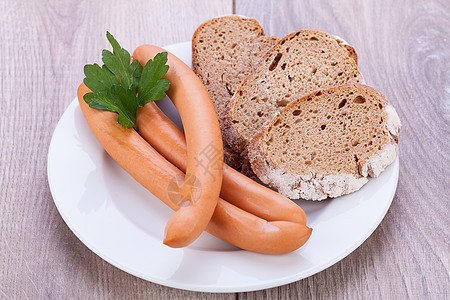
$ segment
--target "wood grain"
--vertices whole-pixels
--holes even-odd
[[[450,4],[445,0],[355,1],[346,0],[325,2],[311,1],[210,1],[206,0],[184,1],[80,1],[32,0],[24,1],[2,0],[0,4],[0,211],[0,299],[301,299],[450,299],[450,245],[448,209],[450,189],[449,159],[450,77]],[[393,204],[380,226],[365,243],[341,262],[309,278],[281,287],[248,293],[230,294],[196,293],[169,288],[139,279],[116,268],[96,256],[77,239],[62,220],[53,202],[47,182],[46,161],[51,135],[62,113],[74,97],[76,87],[83,77],[82,65],[100,60],[100,49],[106,48],[105,31],[110,30],[126,49],[133,49],[142,42],[163,45],[189,40],[196,27],[208,18],[231,13],[253,16],[259,20],[267,33],[282,36],[297,29],[312,28],[324,30],[341,36],[356,48],[362,73],[368,83],[384,92],[397,109],[403,124],[400,140],[400,180]]]
[[[236,13],[256,18],[261,22],[267,34],[283,36],[298,29],[319,29],[341,36],[354,46],[359,56],[359,66],[368,84],[384,92],[395,107],[402,121],[403,128],[400,137],[400,175],[397,191],[392,205],[381,225],[363,245],[346,258],[332,267],[304,280],[285,286],[265,291],[239,294],[239,299],[294,299],[298,298],[337,299],[450,299],[449,261],[450,253],[449,219],[447,215],[449,207],[449,166],[450,63],[450,6],[448,1],[283,1],[261,1],[257,3],[237,0]]]

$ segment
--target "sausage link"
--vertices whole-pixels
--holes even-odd
[[[185,132],[187,148],[187,157],[186,174],[190,181],[184,183],[182,191],[183,206],[171,218],[166,227],[164,243],[172,247],[183,247],[194,241],[206,227],[214,211],[220,192],[222,180],[223,148],[219,124],[214,107],[204,86],[200,80],[188,66],[173,54],[168,53],[168,61],[169,69],[164,78],[170,82],[170,87],[167,94],[179,112]],[[159,53],[166,50],[152,45],[142,45],[134,51],[133,56],[144,66],[148,60],[152,59]],[[196,186],[201,186],[201,193],[196,192]]]

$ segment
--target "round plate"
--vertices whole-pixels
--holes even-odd
[[[365,241],[380,223],[389,208],[395,192],[398,179],[399,166],[398,159],[377,178],[371,179],[360,191],[334,199],[319,202],[297,201],[308,215],[308,225],[314,229],[310,241],[297,251],[282,255],[264,255],[241,250],[205,232],[189,247],[178,249],[170,248],[162,244],[165,224],[173,212],[132,178],[109,157],[92,134],[75,99],[62,116],[53,134],[48,155],[48,180],[55,203],[62,217],[72,231],[88,248],[113,265],[135,276],[163,285],[188,290],[210,292],[241,292],[269,288],[300,280],[327,268],[345,257]],[[189,42],[164,47],[191,66],[191,45]],[[157,104],[181,127],[179,118],[170,100],[164,99]]]

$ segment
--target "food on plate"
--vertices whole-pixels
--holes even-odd
[[[293,199],[321,200],[330,197],[336,197],[353,192],[361,188],[368,181],[367,176],[376,177],[396,159],[398,150],[398,136],[401,126],[399,118],[395,110],[382,93],[370,87],[359,84],[350,84],[316,91],[291,102],[272,118],[257,134],[248,147],[248,156],[254,171],[263,182],[276,188],[282,194]]]
[[[226,141],[237,152],[245,151],[250,141],[262,125],[273,117],[273,115],[291,102],[315,90],[337,85],[362,82],[363,78],[359,71],[354,59],[343,43],[331,35],[321,31],[311,30],[301,30],[292,33],[281,39],[266,55],[254,71],[240,84],[222,117],[222,129]]]
[[[180,170],[170,163],[144,140],[135,129],[120,125],[117,121],[117,113],[90,108],[82,97],[91,91],[82,83],[78,89],[78,98],[81,110],[92,132],[103,147],[116,162],[135,179],[147,189],[171,208],[179,211],[182,197],[180,193],[175,197],[168,192],[168,187],[175,185],[177,190],[181,191],[185,176]],[[312,230],[302,224],[286,221],[279,221],[269,222],[251,214],[219,198],[214,212],[206,230],[217,237],[245,250],[269,254],[278,254],[291,252],[302,246],[310,237]]]
[[[301,224],[306,225],[306,216],[303,210],[295,203],[278,193],[252,180],[225,164],[223,166],[223,176],[222,187],[220,196],[230,203],[252,214],[269,221],[289,221]],[[137,127],[141,136],[164,157],[182,171],[186,172],[187,150],[184,134],[181,131],[158,107],[155,103],[148,103],[143,107],[138,109],[136,120]]]
[[[167,94],[179,112],[183,125],[188,149],[186,173],[197,181],[202,187],[202,192],[195,201],[191,201],[194,186],[185,183],[182,190],[183,198],[187,200],[178,211],[169,219],[164,243],[174,247],[182,247],[187,245],[197,238],[205,228],[215,208],[220,191],[222,181],[223,147],[218,119],[208,93],[202,83],[192,70],[185,63],[175,56],[169,53],[168,60],[169,69],[165,77],[171,84]],[[132,57],[144,65],[159,53],[165,50],[152,45],[141,45],[134,52]]]
[[[136,128],[135,119],[137,107],[144,105],[148,102],[163,98],[171,81],[171,87],[167,92],[180,113],[185,130],[188,150],[186,171],[188,175],[181,190],[180,207],[171,217],[166,225],[164,243],[172,247],[183,247],[193,242],[205,229],[214,211],[221,188],[223,156],[220,128],[214,108],[202,83],[189,67],[177,58],[160,48],[152,46],[146,46],[138,48],[136,57],[142,61],[130,61],[131,57],[128,52],[119,45],[112,35],[107,32],[107,37],[113,48],[113,53],[105,49],[102,54],[104,66],[90,65],[85,67],[86,76],[84,83],[93,91],[83,95],[83,99],[92,108],[100,110],[107,110],[118,113],[118,122],[128,128]],[[202,152],[211,149],[215,152],[207,158],[211,167],[206,171],[197,164],[198,160],[202,158]],[[198,183],[202,188],[202,192],[197,195],[196,190]],[[122,147],[126,149],[133,146],[123,142]],[[101,139],[101,131],[96,136]],[[117,160],[121,156],[112,156]],[[138,52],[145,48],[145,52]],[[168,79],[161,79],[164,75]],[[103,146],[107,148],[108,144]]]
[[[222,114],[239,84],[254,68],[265,52],[269,50],[280,38],[264,35],[263,29],[257,20],[236,15],[215,18],[207,21],[200,25],[193,35],[192,42],[192,53],[193,69],[206,87],[218,115]],[[250,171],[248,164],[241,156],[224,143],[224,160],[228,165],[245,173]]]

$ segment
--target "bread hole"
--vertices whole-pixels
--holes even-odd
[[[234,124],[239,123],[239,121],[237,120],[232,120],[231,122]]]
[[[354,103],[361,104],[365,103],[366,101],[366,99],[362,96],[358,95],[354,100]]]
[[[326,126],[324,123],[323,126],[322,124],[320,128],[322,129],[320,130],[325,130]]]
[[[309,160],[308,160],[306,161],[305,162],[306,165],[310,165],[313,163]]]
[[[291,113],[295,116],[296,116],[300,115],[302,111],[300,110],[295,110]]]
[[[353,141],[352,144],[353,147],[357,146],[359,143],[359,141]]]
[[[344,99],[339,103],[338,108],[339,109],[340,109],[344,107],[347,101],[347,99]]]
[[[271,71],[275,69],[282,56],[281,52],[280,54],[279,52],[273,60],[269,67],[269,71]]]
[[[318,113],[318,110],[316,109],[311,112],[315,114]]]
[[[322,94],[322,92],[320,91],[315,94],[317,96],[321,96]]]
[[[287,52],[285,53],[288,53],[290,49],[289,47],[286,47],[285,51]]]
[[[288,129],[292,128],[287,124],[286,124],[283,126],[287,129]]]
[[[350,148],[348,147],[344,149],[346,150],[344,151],[350,151]]]
[[[260,111],[257,112],[258,117],[262,117],[264,114]]]
[[[336,66],[337,64],[337,62],[333,62],[332,61],[331,66]]]
[[[279,107],[284,107],[290,102],[283,98],[280,99],[277,99],[276,101],[276,105]]]
[[[241,89],[239,92],[240,97],[241,96],[243,95],[243,91]]]
[[[273,126],[275,126],[275,127],[279,125],[281,122],[282,121],[278,118],[274,123]]]
[[[285,142],[288,143],[289,143],[289,139],[286,139]]]
[[[286,150],[282,152],[283,155],[287,155],[287,151]]]
[[[284,70],[285,70],[287,64],[285,63],[281,65],[281,69]]]
[[[313,41],[318,41],[318,38],[314,36],[309,39]]]
[[[311,74],[313,74],[314,75],[317,71],[317,67],[313,67],[313,70],[312,68]]]
[[[337,74],[339,75],[337,76],[342,76],[343,74],[343,72],[341,72]]]
[[[380,107],[378,108],[383,109],[383,105],[381,103],[377,105]]]
[[[293,78],[289,75],[288,74],[288,78],[291,82]]]

